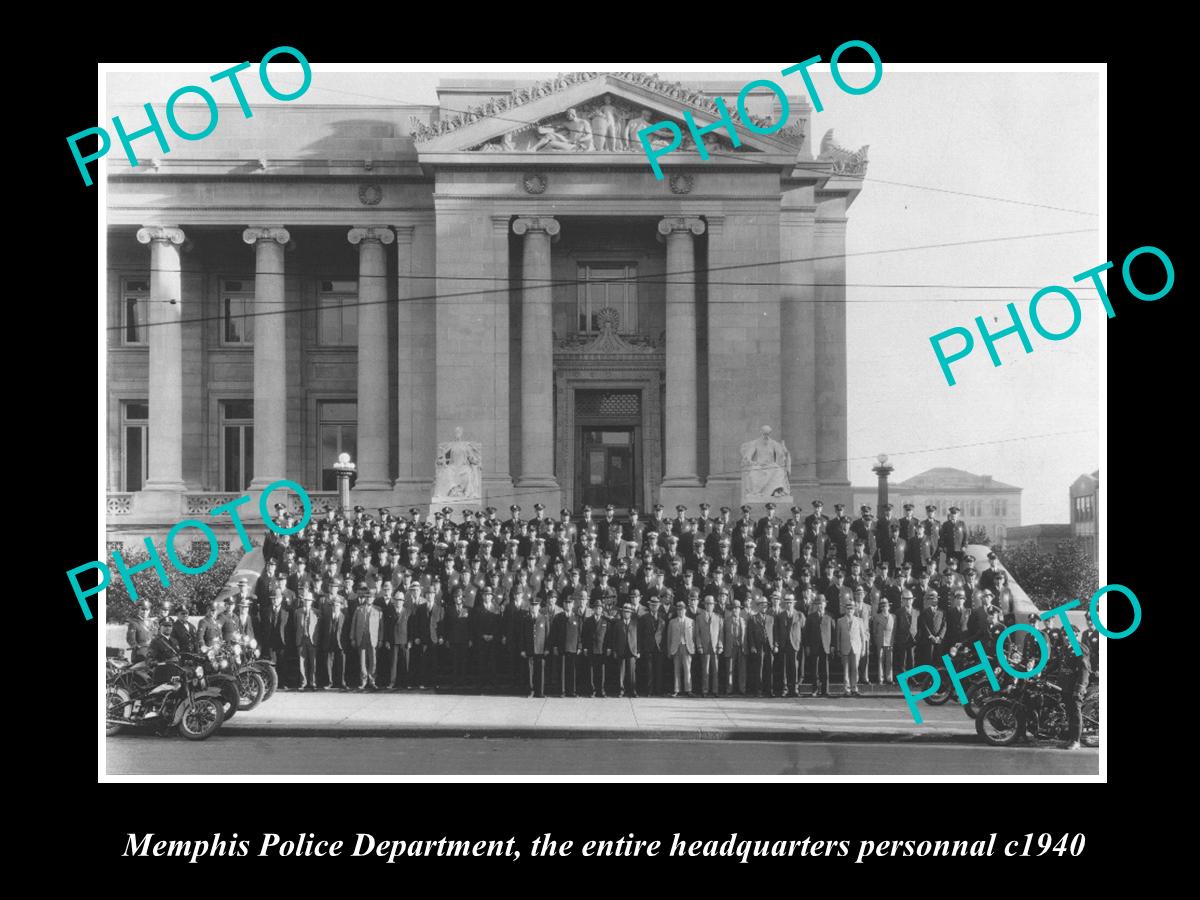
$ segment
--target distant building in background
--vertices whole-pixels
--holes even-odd
[[[1019,526],[1008,529],[1007,536],[1004,546],[1013,547],[1027,543],[1034,543],[1040,551],[1053,553],[1059,544],[1073,539],[1072,525],[1063,523],[1050,523]]]
[[[1097,469],[1093,473],[1080,475],[1072,484],[1069,490],[1070,504],[1071,534],[1086,547],[1094,558],[1098,558],[1098,540],[1099,536],[1098,513],[1099,474]]]
[[[994,543],[1003,544],[1010,529],[1020,526],[1022,489],[996,480],[991,475],[978,475],[950,467],[937,467],[903,481],[890,483],[888,500],[894,506],[894,517],[903,515],[902,505],[906,502],[914,503],[917,518],[925,518],[925,506],[937,506],[937,517],[944,521],[951,506],[959,506],[961,517],[971,530],[981,525]],[[877,516],[877,486],[853,488],[853,517],[857,517],[861,505],[870,505]]]
[[[1098,559],[1098,508],[1099,474],[1098,470],[1090,474],[1082,474],[1070,485],[1069,492],[1070,523],[1058,523],[1036,524],[1009,528],[1007,532],[1007,546],[1013,546],[1029,542],[1035,543],[1040,550],[1053,552],[1058,545],[1066,541],[1075,541],[1094,558]]]

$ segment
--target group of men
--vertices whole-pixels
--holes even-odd
[[[515,504],[505,522],[491,509],[464,512],[456,524],[449,508],[425,517],[412,508],[406,518],[381,509],[372,517],[360,506],[345,515],[329,510],[289,537],[268,530],[263,545],[266,568],[254,585],[243,579],[232,597],[213,602],[198,626],[190,626],[185,609],[168,616],[174,639],[201,647],[220,640],[256,640],[264,657],[278,665],[281,689],[500,691],[503,685],[528,696],[701,695],[797,696],[806,681],[814,694],[828,696],[831,670],[840,667],[846,695],[856,695],[861,681],[893,682],[896,673],[933,659],[957,642],[990,641],[1014,619],[1012,596],[994,553],[980,574],[966,553],[966,526],[952,507],[947,522],[913,517],[910,503],[899,520],[885,504],[877,522],[866,505],[852,521],[839,503],[830,518],[819,499],[805,518],[795,506],[784,520],[771,502],[757,521],[745,505],[736,521],[726,506],[712,517],[707,502],[693,518],[681,504],[672,518],[657,504],[647,521],[635,511],[622,523],[611,505],[596,519],[587,507],[578,518],[565,508],[555,520],[538,503],[527,520]],[[154,626],[148,609],[129,628],[136,655]],[[281,530],[295,527],[293,515],[278,509]]]

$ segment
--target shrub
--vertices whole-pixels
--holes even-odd
[[[209,569],[201,574],[191,575],[179,571],[164,562],[170,583],[165,589],[159,580],[158,574],[152,567],[135,574],[131,577],[139,599],[149,598],[156,604],[168,598],[176,605],[185,604],[193,614],[200,614],[203,608],[225,585],[244,554],[239,550],[221,551]],[[133,604],[124,579],[114,573],[106,592],[107,621],[111,623],[125,623],[131,616]],[[193,568],[202,564],[207,557],[208,547],[180,554],[184,564]],[[143,548],[123,554],[128,569],[149,560],[149,554]]]
[[[1076,542],[1060,542],[1053,552],[1044,551],[1031,542],[1007,549],[1003,556],[1004,565],[1039,609],[1050,609],[1073,599],[1080,599],[1084,607],[1098,586],[1098,572],[1095,560]]]

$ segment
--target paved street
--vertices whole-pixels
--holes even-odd
[[[237,714],[223,729],[223,733],[317,735],[394,736],[402,732],[451,736],[490,734],[495,736],[692,738],[715,737],[788,737],[860,739],[875,736],[891,740],[975,740],[974,724],[957,704],[938,707],[920,705],[924,724],[914,723],[904,700],[891,697],[775,699],[723,698],[719,699],[657,698],[620,699],[548,698],[438,694],[423,692],[387,693],[281,692],[252,712]]]
[[[1098,750],[1068,752],[1050,748],[994,748],[985,746],[926,743],[791,741],[715,741],[551,739],[490,739],[375,737],[235,737],[232,730],[204,742],[137,736],[108,738],[106,743],[108,774],[182,775],[214,773],[217,758],[221,771],[243,774],[448,774],[471,775],[524,774],[586,775],[678,774],[681,760],[687,760],[687,772],[717,775],[775,774],[780,775],[886,774],[905,775],[1096,775]]]

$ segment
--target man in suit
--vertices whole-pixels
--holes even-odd
[[[244,644],[256,638],[253,617],[251,613],[251,599],[248,592],[243,594],[239,593],[232,598],[236,605],[236,610],[229,620],[232,626],[235,640],[240,639]]]
[[[390,687],[393,692],[403,690],[408,680],[410,653],[410,644],[408,632],[408,625],[411,612],[411,606],[406,595],[398,591],[392,598],[392,602],[385,611],[383,621],[384,649],[389,651],[391,667]]]
[[[939,608],[937,590],[927,590],[924,600],[924,607],[920,613],[918,625],[917,661],[921,664],[937,665],[940,661],[942,646],[946,636],[947,627],[945,611]]]
[[[366,690],[374,692],[378,690],[375,680],[376,664],[376,648],[380,642],[382,630],[382,611],[369,597],[363,596],[355,609],[351,625],[351,645],[357,652],[360,676],[361,680],[356,690]]]
[[[783,612],[774,618],[774,641],[778,648],[778,653],[782,660],[784,696],[794,698],[798,696],[797,687],[797,668],[804,649],[803,636],[806,615],[795,608],[795,597],[791,592],[783,596]]]
[[[472,630],[480,693],[490,692],[495,689],[498,657],[501,649],[502,629],[503,625],[500,612],[495,605],[494,589],[489,585],[484,585],[480,590],[480,597],[473,609]]]
[[[290,682],[290,675],[286,666],[288,639],[289,611],[283,604],[284,593],[282,585],[277,582],[272,587],[268,602],[260,605],[260,626],[256,633],[262,635],[260,646],[264,657],[276,666],[280,690],[287,690]]]
[[[299,663],[300,684],[298,690],[316,691],[316,660],[319,643],[318,627],[320,615],[313,607],[314,598],[310,587],[304,586],[302,590],[301,598],[302,606],[293,616],[293,644]]]
[[[892,647],[893,669],[887,672],[890,682],[896,671],[905,672],[915,667],[915,649],[918,624],[918,617],[913,608],[914,597],[912,590],[905,588],[901,593],[899,606],[894,618]]]
[[[318,645],[325,660],[326,683],[325,689],[334,688],[342,691],[346,690],[344,675],[344,659],[345,599],[335,593],[322,615],[318,634]]]
[[[430,617],[428,600],[419,582],[414,581],[409,584],[409,599],[410,609],[408,625],[408,634],[411,644],[409,663],[408,689],[418,687],[425,690],[427,684],[428,654],[430,650]]]
[[[189,620],[187,607],[181,604],[176,610],[174,619],[170,631],[170,638],[180,652],[198,652],[198,633],[196,628]]]
[[[860,614],[861,596],[856,591],[850,613],[839,618],[837,625],[838,631],[838,649],[841,656],[844,675],[845,696],[861,696],[858,689],[858,671],[860,658],[866,646],[866,640],[863,620]]]
[[[128,622],[126,634],[126,640],[131,652],[131,662],[136,663],[145,660],[147,651],[158,630],[152,615],[152,601],[148,598],[143,598],[135,605],[132,618]]]
[[[834,642],[837,636],[836,619],[826,612],[826,599],[818,593],[806,621],[804,635],[808,659],[812,670],[813,696],[828,696],[829,672],[829,658],[834,649]]]
[[[885,597],[878,602],[877,609],[871,620],[871,644],[875,649],[877,660],[878,684],[893,684],[893,650],[895,634],[896,616],[890,611],[888,602]]]
[[[638,628],[637,622],[633,618],[633,608],[631,603],[626,602],[620,607],[619,619],[613,622],[611,629],[611,655],[615,660],[618,671],[618,687],[620,694],[628,698],[636,698],[636,661],[639,657]]]
[[[557,679],[560,687],[560,696],[576,697],[577,693],[577,678],[579,666],[582,660],[584,612],[584,595],[582,591],[577,591],[571,596],[569,609],[564,613],[553,618],[551,630],[551,644],[552,664],[557,665],[559,670]]]
[[[662,691],[662,674],[667,621],[663,614],[661,599],[655,594],[650,597],[646,608],[635,616],[638,625],[639,669],[639,680],[643,692],[649,696],[659,695]],[[640,599],[640,592],[636,587],[631,590],[630,601],[636,607]]]
[[[714,595],[708,594],[703,597],[702,608],[697,611],[693,629],[696,651],[700,659],[698,692],[701,697],[709,696],[715,698],[718,692],[719,657],[723,650],[722,618],[715,608],[716,601]]]
[[[725,664],[725,672],[723,682],[723,693],[745,695],[746,691],[747,658],[748,654],[748,618],[743,609],[741,601],[732,595],[728,589],[722,588],[717,596],[725,609],[722,625],[721,646]]]
[[[774,639],[774,617],[766,611],[766,600],[757,600],[755,613],[748,622],[747,641],[749,673],[749,692],[751,696],[758,694],[769,698],[772,694],[774,656],[777,646]]]
[[[954,588],[951,595],[951,603],[945,614],[946,629],[944,643],[947,648],[951,648],[961,642],[965,641],[968,633],[969,611],[965,607],[965,591],[961,588]]]
[[[691,681],[691,658],[695,651],[694,620],[687,615],[687,606],[683,597],[675,600],[675,615],[667,624],[667,652],[672,662],[674,671],[674,690],[670,696],[677,697],[682,689],[689,697],[694,696]]]
[[[967,531],[965,523],[957,517],[960,511],[958,507],[950,507],[949,512],[949,519],[941,525],[939,548],[945,555],[947,565],[952,559],[955,566],[961,563],[967,542]]]
[[[463,587],[455,587],[453,591],[451,603],[446,609],[441,624],[439,636],[444,639],[450,655],[453,689],[460,692],[466,689],[469,655],[473,644],[472,640],[470,615],[463,605]]]
[[[589,614],[584,620],[582,634],[584,652],[590,672],[590,697],[606,698],[606,651],[608,647],[608,635],[609,622],[598,598],[592,597],[589,601]]]
[[[549,598],[541,598],[539,611],[536,615],[531,613],[523,618],[524,630],[520,655],[527,665],[529,689],[527,696],[541,698],[545,696],[545,660],[550,648],[549,641],[552,623],[549,611]]]

